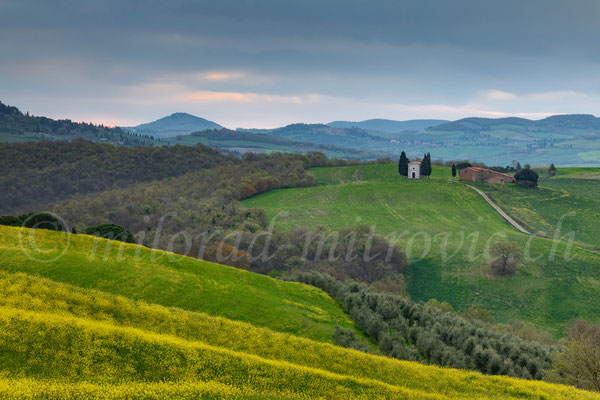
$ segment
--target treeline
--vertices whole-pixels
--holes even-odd
[[[100,144],[82,140],[78,140],[71,142],[0,143],[0,185],[3,189],[0,193],[0,214],[12,213],[16,211],[37,209],[44,204],[61,200],[74,195],[92,193],[126,186],[137,183],[161,179],[180,175],[190,171],[210,168],[225,164],[236,164],[241,161],[232,155],[225,155],[215,149],[201,145],[194,146],[150,147],[119,147],[108,144]]]
[[[148,141],[142,138],[127,134],[118,127],[113,128],[89,123],[78,123],[67,119],[63,120],[56,120],[45,117],[40,117],[22,113],[18,108],[5,105],[0,102],[0,132],[18,135],[32,134],[41,139],[51,139],[70,140],[78,137],[96,141],[104,141],[128,145],[146,145]]]
[[[226,234],[205,251],[203,258],[220,263],[229,264],[255,272],[277,277],[304,272],[322,272],[341,280],[357,280],[367,283],[377,290],[407,296],[403,273],[409,265],[406,255],[396,246],[388,241],[382,236],[374,234],[369,227],[364,225],[332,231],[322,227],[315,230],[300,228],[290,231],[278,230],[266,232],[262,231],[250,232],[246,231],[238,232],[234,235]],[[214,254],[221,254],[220,258]]]
[[[341,302],[355,323],[377,343],[379,351],[385,355],[396,358],[455,368],[474,370],[487,374],[513,376],[528,379],[542,379],[545,372],[552,367],[553,347],[541,343],[526,341],[509,331],[501,331],[486,323],[475,320],[470,321],[456,314],[426,305],[414,303],[407,299],[396,295],[378,293],[363,284],[357,283],[344,283],[325,275],[312,273],[295,275],[293,279],[322,289]],[[351,344],[356,344],[349,337],[338,333],[337,337],[346,340]]]

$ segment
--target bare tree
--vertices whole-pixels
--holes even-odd
[[[506,242],[496,242],[492,247],[490,251],[491,260],[489,266],[490,273],[495,276],[506,276],[511,275],[517,272],[519,266],[522,262],[524,257],[522,249],[517,244]]]
[[[478,171],[475,175],[475,181],[479,182],[486,183],[494,176],[493,172],[483,169]]]
[[[582,320],[577,320],[570,330],[568,337],[564,342],[562,350],[556,354],[553,363],[553,369],[547,375],[546,379],[551,381],[573,385],[583,389],[600,391],[600,326],[590,324]]]

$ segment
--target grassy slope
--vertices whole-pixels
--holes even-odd
[[[574,178],[547,178],[540,179],[538,190],[527,190],[513,187],[508,190],[495,190],[489,192],[502,207],[534,229],[552,235],[556,230],[558,224],[562,220],[561,232],[565,234],[574,231],[576,241],[586,244],[595,248],[600,248],[600,226],[598,222],[600,218],[600,181],[575,178],[589,172],[580,172],[579,175],[566,175]]]
[[[527,262],[516,276],[506,279],[491,279],[487,276],[485,259],[481,256],[488,240],[506,239],[525,246],[529,237],[514,230],[487,204],[472,190],[457,182],[449,182],[450,173],[448,168],[436,168],[431,180],[411,181],[398,179],[395,165],[368,167],[348,167],[314,170],[320,181],[329,186],[271,191],[244,201],[245,206],[264,208],[271,217],[286,210],[290,216],[276,220],[281,227],[290,228],[300,225],[315,227],[322,224],[334,228],[361,224],[375,225],[377,232],[386,234],[407,231],[398,244],[413,257],[408,275],[408,288],[414,300],[434,298],[448,301],[460,310],[474,303],[490,310],[501,322],[524,318],[559,335],[565,323],[574,318],[599,319],[595,300],[600,294],[600,272],[596,267],[600,262],[600,254],[583,248],[574,249],[575,261],[565,260],[562,256],[566,244],[558,244],[555,259],[550,259],[552,242],[541,238],[531,238],[531,256],[543,256],[538,260]],[[470,246],[477,234],[478,239],[473,251]],[[442,244],[446,239],[447,243],[445,259]]]
[[[18,272],[0,271],[0,395],[3,399],[30,398],[155,398],[160,399],[201,398],[347,398],[482,399],[486,398],[525,399],[549,398],[556,399],[599,399],[599,395],[575,390],[569,387],[427,366],[370,355],[202,313],[153,305],[89,289],[85,289]]]
[[[584,179],[591,179],[600,180],[600,168],[594,167],[570,167],[568,168],[558,168],[555,178],[561,178]]]
[[[310,170],[317,178],[321,185],[342,184],[357,181],[363,181],[377,179],[392,179],[398,177],[397,169],[393,168],[389,165],[381,164],[376,164],[372,165],[368,165],[355,167],[323,168],[314,168]],[[442,174],[435,173],[444,169],[439,167],[433,166],[434,170],[433,174],[433,178],[442,176]]]
[[[21,249],[18,228],[0,227],[0,270],[23,272],[86,288],[91,288],[167,306],[173,306],[192,311],[201,311],[274,329],[323,341],[331,341],[336,324],[352,328],[352,323],[335,302],[321,291],[305,285],[283,282],[267,277],[232,268],[127,244],[121,244],[85,235],[71,235],[67,253],[55,261],[42,263],[31,261]],[[31,254],[37,258],[51,259],[62,250],[68,236],[61,233],[40,230],[26,231],[21,242],[30,250],[28,233],[34,233],[38,249]]]

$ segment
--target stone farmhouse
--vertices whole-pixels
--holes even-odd
[[[515,182],[514,177],[506,174],[491,170],[483,168],[475,167],[468,167],[460,170],[459,171],[460,180],[462,181],[485,182],[497,184],[510,183]]]

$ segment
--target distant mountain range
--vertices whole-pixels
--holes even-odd
[[[335,121],[328,124],[309,124],[299,123],[273,129],[248,129],[226,130],[217,123],[185,113],[176,113],[152,122],[133,127],[113,128],[33,116],[23,113],[16,108],[0,103],[0,142],[53,141],[71,141],[78,138],[121,145],[169,145],[174,144],[191,145],[201,143],[239,153],[250,152],[293,151],[297,152],[322,151],[331,156],[346,158],[376,158],[388,155],[394,156],[405,150],[410,157],[417,157],[431,151],[433,159],[482,161],[490,165],[505,165],[516,160],[534,165],[547,165],[554,163],[561,166],[600,165],[600,118],[587,114],[557,115],[538,120],[511,117],[494,119],[473,117],[452,121],[429,119],[402,121],[375,119],[363,121]]]
[[[377,131],[391,133],[396,133],[404,131],[423,131],[432,126],[439,125],[450,121],[437,119],[420,119],[401,121],[382,119],[370,119],[363,121],[356,122],[348,121],[334,121],[327,124],[328,126],[340,128],[358,128],[370,131]]]
[[[186,113],[175,113],[158,120],[133,127],[122,127],[124,131],[141,135],[149,135],[157,138],[174,137],[180,135],[184,135],[199,131],[224,128],[222,126],[214,122]]]
[[[555,115],[539,120],[532,120],[514,117],[493,119],[489,118],[478,118],[472,117],[444,123],[436,126],[432,126],[427,130],[436,131],[483,131],[502,126],[525,129],[552,130],[557,131],[574,130],[600,130],[600,118],[587,114],[571,114],[569,115]]]

